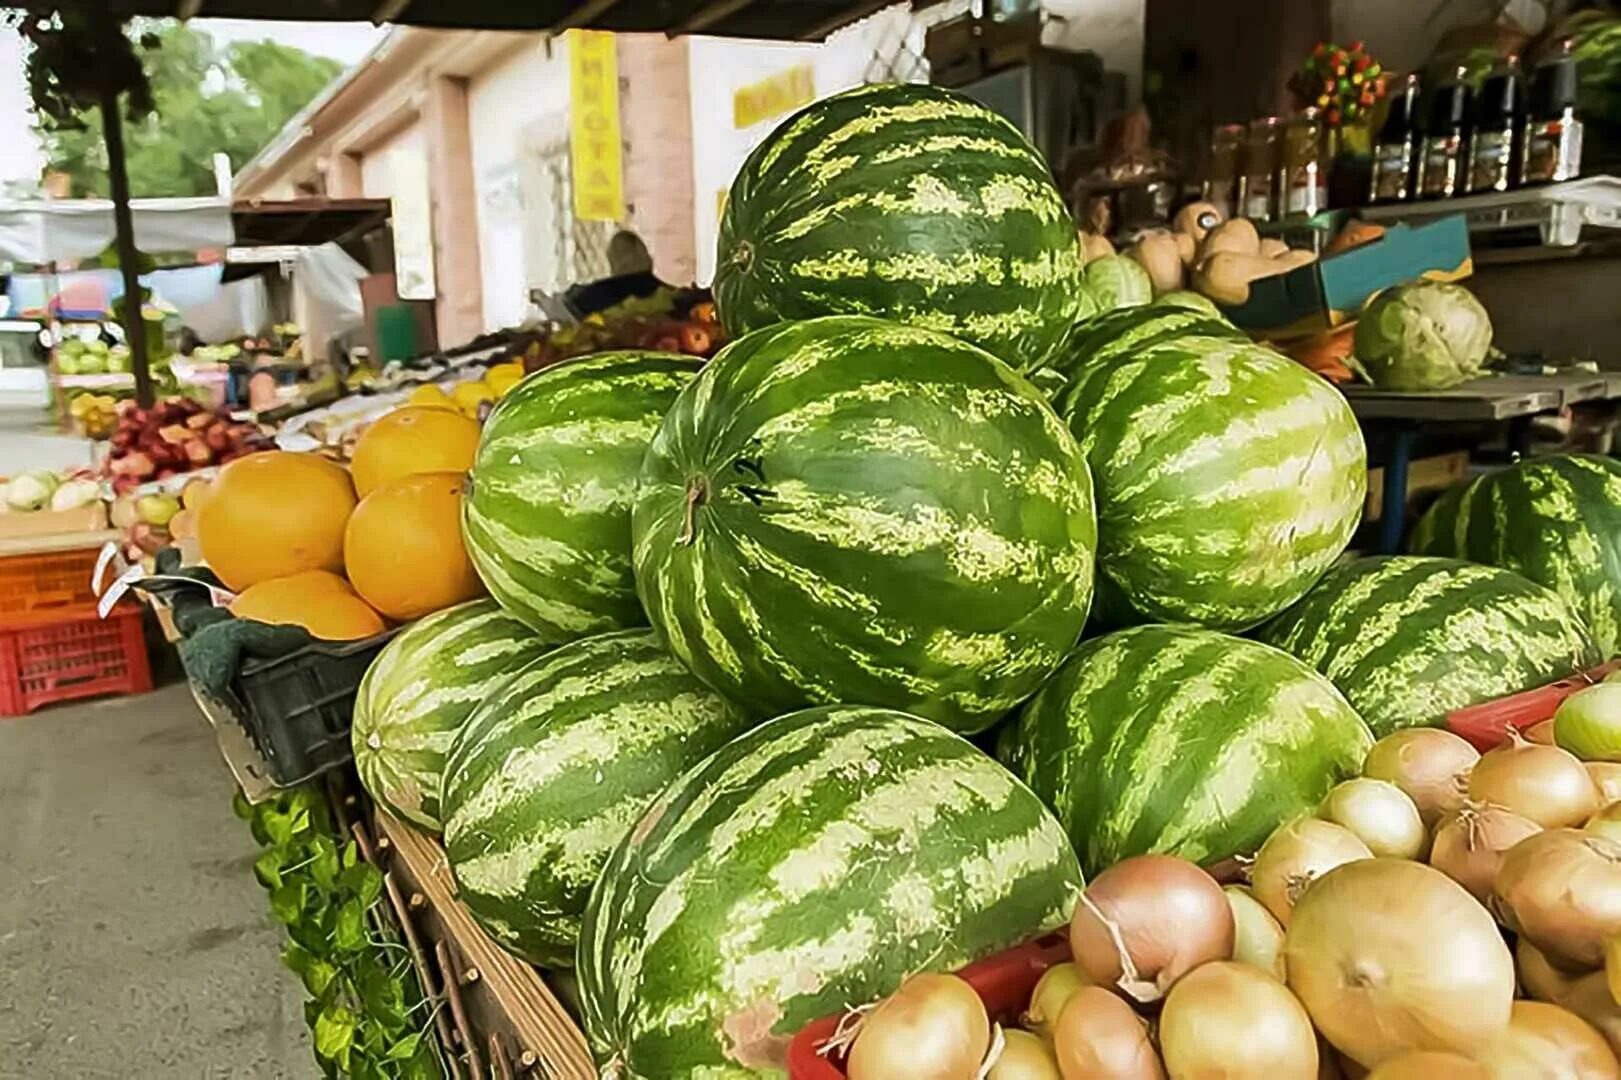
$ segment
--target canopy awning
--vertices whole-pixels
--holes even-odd
[[[19,201],[4,200],[0,202],[0,260],[31,266],[91,258],[103,252],[113,243],[116,231],[111,200],[53,200]],[[132,199],[135,246],[148,253],[178,253],[228,247],[235,241],[231,200],[218,198]]]

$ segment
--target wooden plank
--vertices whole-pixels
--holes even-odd
[[[476,923],[455,896],[455,884],[441,845],[378,808],[375,813],[378,829],[399,857],[396,865],[424,898],[424,908],[449,944],[457,950],[466,976],[461,990],[475,1025],[488,1031],[507,1028],[520,1056],[532,1055],[535,1063],[534,1076],[557,1080],[595,1080],[597,1075],[583,1033],[535,968],[505,953]]]
[[[109,541],[120,541],[124,535],[121,530],[106,529],[104,514],[100,519],[100,529],[64,532],[56,531],[43,535],[0,535],[0,557],[13,555],[54,553],[87,549],[98,549]],[[23,516],[19,511],[6,516]],[[55,517],[49,512],[40,512]]]
[[[1341,388],[1358,418],[1366,420],[1395,419],[1444,422],[1493,421],[1557,410],[1564,396],[1559,388],[1544,383],[1528,388],[1495,386],[1497,379],[1477,379],[1444,391],[1422,392],[1397,392],[1352,384]]]

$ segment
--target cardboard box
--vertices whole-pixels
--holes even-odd
[[[1329,256],[1287,273],[1251,282],[1249,299],[1243,305],[1223,306],[1223,312],[1238,326],[1260,339],[1279,340],[1316,334],[1355,320],[1366,302],[1383,289],[1420,278],[1444,281],[1456,281],[1473,274],[1467,222],[1463,215],[1451,215],[1422,226],[1392,225],[1381,239]]]

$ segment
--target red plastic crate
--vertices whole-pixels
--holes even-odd
[[[18,554],[0,557],[0,618],[92,604],[98,599],[92,588],[92,576],[99,554],[99,546],[50,552]]]
[[[1607,675],[1621,668],[1621,657],[1589,670],[1557,682],[1506,697],[1456,710],[1448,715],[1446,725],[1450,730],[1464,738],[1481,751],[1489,750],[1507,740],[1509,727],[1523,732],[1552,717],[1563,700],[1578,691],[1599,682]]]
[[[1010,1024],[1025,1007],[1041,975],[1051,967],[1069,960],[1071,956],[1067,933],[1051,935],[1004,951],[967,966],[956,973],[973,987],[985,1003],[987,1012],[993,1021]],[[842,1080],[846,1075],[841,1061],[817,1051],[836,1031],[840,1017],[835,1015],[815,1021],[803,1028],[791,1042],[788,1053],[789,1080]]]
[[[70,609],[47,617],[39,615],[0,624],[0,716],[21,716],[48,704],[99,695],[146,692],[153,687],[143,631],[143,613],[139,605],[119,605],[103,620],[92,607]]]

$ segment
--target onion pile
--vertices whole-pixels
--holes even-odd
[[[1585,824],[1584,831],[1621,843],[1621,800],[1610,804],[1593,815]]]
[[[1495,1080],[1519,1077],[1575,1077],[1581,1080],[1621,1080],[1621,1065],[1601,1034],[1588,1023],[1564,1008],[1540,1002],[1516,1001],[1513,1006],[1510,1024],[1474,1056]]]
[[[1004,1046],[985,1076],[985,1080],[1062,1080],[1054,1052],[1046,1040],[1029,1032],[1012,1029],[1003,1032]]]
[[[1485,1067],[1467,1057],[1455,1053],[1431,1051],[1420,1051],[1406,1054],[1390,1060],[1367,1074],[1366,1080],[1494,1080]]]
[[[1054,1028],[1054,1045],[1060,1071],[1064,1080],[1164,1080],[1165,1072],[1150,1039],[1146,1023],[1118,996],[1096,985],[1081,989],[1070,999]]]
[[[1443,814],[1458,809],[1462,804],[1466,788],[1466,777],[1482,756],[1468,742],[1450,732],[1432,728],[1411,728],[1395,732],[1379,740],[1369,751],[1363,767],[1363,776],[1393,782],[1414,802],[1426,827],[1433,827]]]
[[[898,990],[861,1019],[845,1068],[850,1080],[889,1080],[901,1076],[923,1080],[976,1080],[991,1043],[991,1028],[983,1001],[971,986],[955,975],[926,973],[910,977]]]
[[[1606,804],[1621,800],[1621,763],[1607,762],[1587,762],[1586,767],[1600,794],[1600,802]]]
[[[1541,827],[1528,819],[1502,808],[1468,805],[1444,818],[1436,829],[1429,862],[1464,887],[1483,905],[1489,900],[1505,852],[1524,839],[1541,831]]]
[[[1091,981],[1104,986],[1116,986],[1139,1002],[1158,1001],[1180,977],[1201,963],[1231,957],[1235,932],[1232,911],[1219,884],[1208,874],[1187,860],[1165,855],[1145,855],[1124,860],[1100,874],[1085,891],[1071,923],[1070,940],[1076,963]]]
[[[1621,935],[1621,843],[1573,829],[1553,829],[1524,839],[1506,854],[1494,886],[1495,907],[1504,922],[1553,960],[1589,970],[1604,964],[1604,945],[1610,938]]]
[[[1556,743],[1584,761],[1621,762],[1621,684],[1607,681],[1572,694],[1560,703],[1553,720]]]
[[[1281,980],[1286,978],[1283,957],[1284,932],[1282,926],[1254,896],[1242,886],[1231,885],[1224,888],[1235,921],[1235,940],[1232,957],[1235,961],[1253,966]]]
[[[1303,817],[1289,822],[1273,832],[1261,847],[1250,870],[1251,887],[1254,895],[1284,927],[1289,927],[1292,910],[1307,886],[1314,880],[1338,866],[1355,860],[1373,858],[1366,844],[1345,827],[1318,819]]]
[[[1325,799],[1319,816],[1346,828],[1361,840],[1373,855],[1412,859],[1420,857],[1426,845],[1426,829],[1415,804],[1401,789],[1391,782],[1368,777],[1359,777],[1338,784]]]
[[[1598,809],[1598,793],[1590,773],[1576,757],[1562,748],[1529,743],[1511,729],[1510,742],[1485,754],[1469,774],[1468,793],[1471,800],[1505,808],[1550,829],[1579,826]]]
[[[1157,1028],[1166,1066],[1171,1076],[1239,1080],[1263,1076],[1271,1080],[1316,1080],[1318,1072],[1317,1037],[1305,1009],[1282,983],[1250,966],[1232,962],[1212,962],[1199,967],[1176,984],[1168,995]]]
[[[1021,1024],[1043,1037],[1050,1037],[1052,1027],[1070,998],[1083,987],[1091,984],[1076,963],[1067,962],[1055,965],[1043,973],[1033,991],[1029,1005],[1021,1017]]]

